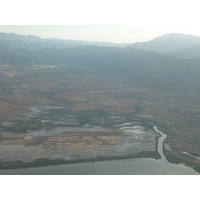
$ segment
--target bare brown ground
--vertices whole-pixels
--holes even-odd
[[[112,93],[108,94],[103,94],[102,91],[82,91],[78,92],[65,92],[58,94],[57,94],[51,97],[61,100],[68,100],[69,102],[84,101],[99,99],[108,99],[112,97]]]
[[[62,135],[52,136],[48,137],[47,141],[46,141],[48,145],[48,148],[66,148],[69,150],[74,150],[82,152],[86,152],[90,149],[93,148],[102,147],[100,148],[106,147],[111,145],[115,145],[124,139],[124,137],[127,137],[128,135],[124,133],[115,131],[84,131],[78,132],[72,131],[74,132],[68,132],[60,134]]]
[[[76,149],[77,151],[82,150],[86,151],[89,148],[93,148],[101,146],[115,145],[129,135],[123,132],[117,131],[102,131],[92,130],[89,130],[85,131],[72,131],[64,132],[60,134],[51,136],[42,136],[34,137],[30,139],[25,139],[26,134],[16,134],[10,133],[4,134],[0,136],[0,142],[3,144],[19,144],[27,146],[34,146],[41,145],[46,147],[47,148],[65,148],[70,150],[74,150]]]
[[[84,131],[70,131],[61,133],[57,135],[45,136],[41,136],[29,138],[25,138],[28,136],[25,134],[18,134],[8,133],[0,135],[0,161],[4,162],[7,161],[21,160],[22,161],[29,162],[39,158],[49,158],[53,159],[58,157],[61,158],[71,159],[70,156],[73,156],[73,152],[77,152],[77,154],[86,153],[86,155],[97,148],[100,149],[100,153],[106,152],[107,150],[109,154],[109,148],[118,144],[125,139],[131,135],[118,131],[108,131],[90,130]],[[153,144],[151,149],[155,148]],[[137,149],[135,153],[139,152]],[[149,146],[145,147],[148,149]]]
[[[88,110],[92,110],[101,109],[99,110],[105,109],[101,106],[96,105],[92,105],[88,103],[79,103],[75,104],[72,108],[71,106],[71,110],[78,111]]]
[[[128,99],[109,99],[105,100],[95,100],[82,103],[74,103],[74,106],[71,107],[71,110],[79,111],[86,110],[96,110],[94,109],[106,110],[112,112],[121,113],[125,113],[134,112],[133,106],[135,106],[136,102]]]

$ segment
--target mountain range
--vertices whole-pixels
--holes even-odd
[[[96,45],[102,47],[120,47],[118,48],[130,47],[146,51],[157,52],[155,53],[165,54],[180,58],[192,58],[199,57],[199,49],[198,45],[200,45],[200,37],[194,35],[175,33],[169,33],[146,42],[137,42],[132,44],[126,43],[121,44],[105,42],[91,41],[71,40],[52,38],[41,38],[37,36],[29,35],[26,36],[13,33],[4,33],[0,32],[0,44],[3,44],[12,48],[31,50],[39,50],[47,48],[55,48],[59,49],[64,48],[71,48],[83,46],[92,46]]]
[[[118,73],[131,75],[136,79],[140,80],[179,81],[198,81],[200,74],[200,37],[191,35],[173,33],[164,35],[147,42],[137,43],[126,45],[122,48],[117,47],[117,44],[112,46],[112,43],[105,43],[105,46],[100,46],[104,43],[94,42],[90,42],[80,41],[75,41],[56,39],[43,39],[32,35],[25,36],[14,34],[0,33],[0,63],[5,64],[20,65],[41,64],[45,64],[67,66],[77,66],[88,71],[92,71],[100,73]],[[68,45],[68,49],[64,47]],[[31,48],[25,48],[29,46]]]
[[[118,44],[116,43],[102,42],[75,40],[68,40],[64,39],[50,38],[44,39],[37,36],[29,35],[26,36],[13,33],[2,33],[1,31],[0,36],[0,44],[3,44],[13,48],[23,49],[32,50],[37,50],[47,48],[72,48],[80,46],[91,46],[95,45],[102,46],[107,46],[124,47],[129,45],[128,43]]]

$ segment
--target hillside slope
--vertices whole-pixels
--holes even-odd
[[[142,81],[160,81],[165,82],[176,81],[198,81],[200,74],[200,59],[195,59],[185,60],[176,58],[169,56],[151,52],[130,48],[105,47],[91,46],[87,46],[79,47],[68,49],[58,49],[52,48],[35,51],[31,51],[23,50],[17,51],[11,48],[1,45],[1,55],[0,59],[1,63],[12,64],[27,64],[31,65],[33,63],[43,65],[58,65],[64,67],[73,67],[78,68],[86,73],[97,73],[108,74],[111,76],[116,75],[127,76],[131,76],[135,79]]]
[[[200,58],[200,44],[194,46],[178,51],[174,52],[170,52],[166,55],[168,55],[179,58],[183,59],[187,59]]]
[[[200,74],[200,60],[196,59],[189,60],[185,61],[184,60],[156,53],[144,51],[136,49],[131,48],[127,48],[103,47],[94,46],[90,47],[83,47],[68,49],[47,49],[33,52],[43,63],[55,65],[59,63],[65,66],[77,66],[94,72],[95,73],[107,73],[114,74],[121,73],[122,75],[126,73],[134,75],[132,77],[142,80],[169,80],[196,80]]]
[[[34,61],[34,60],[37,61],[31,56],[26,56],[22,54],[18,51],[14,49],[1,44],[0,45],[0,63],[5,64],[28,64]]]
[[[198,36],[191,35],[187,34],[171,33],[161,36],[147,42],[140,42],[131,44],[129,47],[132,47],[148,51],[151,51],[159,53],[167,53],[173,51],[178,51],[195,45],[200,44],[200,37]]]

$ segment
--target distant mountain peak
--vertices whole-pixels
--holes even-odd
[[[161,36],[155,38],[149,41],[145,42],[139,42],[131,44],[130,47],[132,47],[140,49],[147,51],[151,51],[159,53],[166,53],[174,51],[178,51],[195,45],[200,44],[200,37],[195,35],[178,33],[168,33]]]
[[[29,35],[31,34],[27,35],[27,36],[14,33],[8,33],[0,32],[0,41],[16,41],[31,42],[37,42],[42,40],[43,39],[37,36]]]

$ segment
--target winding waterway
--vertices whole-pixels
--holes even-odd
[[[54,166],[35,168],[26,169],[12,170],[0,170],[0,175],[195,175],[200,174],[193,170],[193,169],[182,164],[173,164],[168,162],[163,152],[163,142],[167,136],[160,131],[154,126],[155,131],[161,135],[158,140],[158,144],[157,149],[162,159],[143,158],[137,159],[124,160],[110,161],[106,161],[90,163],[73,164],[67,165]]]

